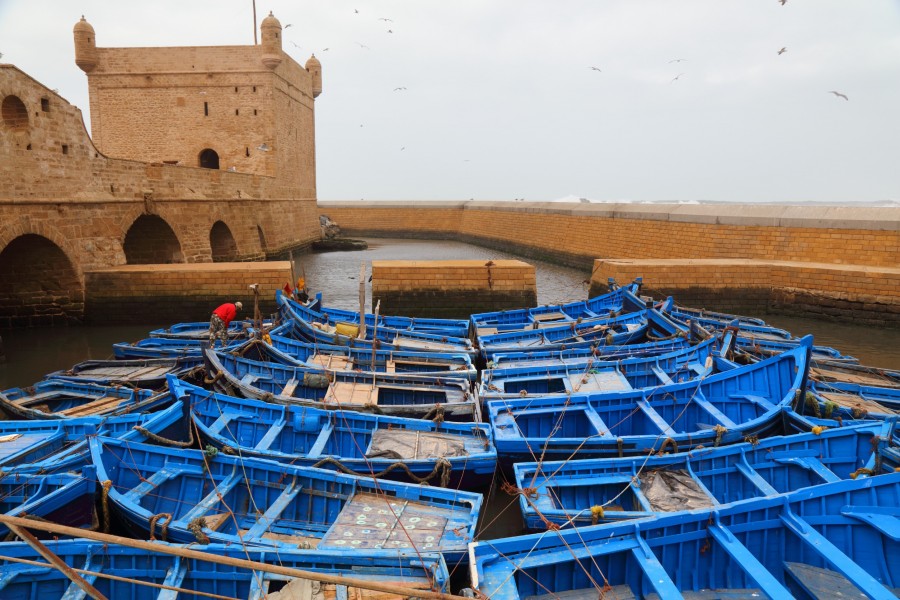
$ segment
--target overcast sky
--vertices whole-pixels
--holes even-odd
[[[318,199],[550,200],[571,196],[595,200],[873,203],[900,200],[900,0],[789,0],[782,6],[778,0],[355,0],[256,0],[259,21],[272,10],[284,27],[284,49],[302,65],[313,51],[323,64],[323,93],[316,101]],[[82,109],[89,120],[86,76],[74,64],[72,28],[83,13],[95,29],[99,47],[253,44],[251,0],[130,1],[112,0],[0,0],[0,62],[11,62]]]

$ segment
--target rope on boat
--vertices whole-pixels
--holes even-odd
[[[756,446],[760,443],[759,437],[756,435],[748,435],[743,438],[743,441],[750,444],[755,447]]]
[[[851,413],[854,419],[865,419],[868,415],[868,411],[860,406],[857,406],[852,409]]]
[[[860,475],[867,475],[872,476],[876,474],[872,469],[864,468],[860,468],[850,474],[849,477],[855,480]]]
[[[445,420],[445,413],[444,408],[442,404],[437,404],[427,413],[421,418],[424,420],[431,420],[437,425],[441,425]]]
[[[811,430],[812,434],[819,435],[824,431],[828,429],[826,426],[813,426]]]
[[[603,506],[599,505],[595,505],[590,508],[591,514],[591,525],[597,525],[600,520],[604,518],[605,514]]]
[[[149,439],[159,444],[181,448],[190,448],[194,443],[193,433],[192,428],[188,427],[188,440],[184,442],[169,439],[158,435],[140,426],[135,425],[133,429],[144,435]]]
[[[679,330],[674,333],[668,336],[660,336],[662,337],[655,336],[648,332],[646,334],[647,339],[655,342],[660,341],[664,341],[673,340],[679,338],[683,338],[687,337],[687,333],[683,330]]]
[[[199,543],[205,545],[210,543],[210,538],[202,531],[207,525],[204,517],[198,517],[188,522],[187,529],[191,531]]]
[[[716,439],[715,437],[714,447],[718,447],[720,444],[723,436],[728,430],[723,426],[718,424],[713,428],[716,433]]]
[[[204,384],[208,385],[212,385],[224,377],[224,371],[218,371],[214,377],[210,378],[205,376],[203,380]]]
[[[818,418],[822,417],[819,404],[815,396],[810,392],[806,392],[804,404],[805,408],[811,410],[814,416]]]
[[[676,454],[678,451],[678,445],[676,441],[671,437],[667,437],[663,442],[658,452],[658,455],[663,455],[666,449],[670,444],[673,448],[673,450]]]
[[[111,525],[110,522],[111,517],[110,513],[108,497],[112,484],[112,480],[105,480],[101,485],[101,504],[103,533],[109,533]]]
[[[332,464],[340,471],[347,474],[363,477],[371,477],[380,478],[395,470],[399,469],[403,471],[415,482],[421,484],[426,484],[436,477],[440,477],[440,487],[448,487],[452,466],[448,459],[442,457],[437,460],[431,473],[423,477],[416,476],[403,461],[392,464],[379,473],[361,473],[353,470],[345,466],[337,459],[330,457],[326,457],[312,465],[315,469],[323,465]]]
[[[825,418],[831,418],[834,411],[839,409],[840,406],[836,403],[828,400],[824,404],[824,411],[823,413]]]
[[[167,534],[168,526],[172,520],[172,513],[159,513],[152,516],[149,521],[150,537],[150,541],[156,541],[155,532],[156,523],[164,519],[166,520],[160,526],[160,539],[163,541],[167,541]]]
[[[618,457],[621,458],[624,456],[624,447],[623,449],[624,442],[622,438],[618,436],[617,441]]]

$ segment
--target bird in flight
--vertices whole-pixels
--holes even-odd
[[[405,146],[403,147],[400,148],[401,151],[405,150]]]
[[[837,91],[829,91],[826,93],[831,93],[837,97],[842,98],[847,101],[849,101],[849,100],[848,96],[844,94]]]
[[[387,33],[391,33],[392,34],[393,32],[390,28],[389,30],[388,28]]]
[[[686,59],[683,59],[678,58],[668,61],[669,64],[675,63],[686,62]]]
[[[676,81],[679,80],[680,77],[686,73],[679,73],[678,75],[673,78],[670,82],[671,83]]]
[[[297,44],[295,42],[291,41],[290,43],[295,47],[299,49],[301,49],[301,47]]]
[[[393,22],[393,20],[388,18],[379,18],[377,19],[383,21],[388,22]]]
[[[592,66],[588,67],[592,70],[599,72],[602,72],[601,69],[594,66]]]
[[[359,13],[358,9],[354,9],[354,14],[358,14]]]
[[[292,24],[287,24],[285,25],[284,25],[283,29],[286,29],[294,25]]]
[[[778,50],[777,54],[780,55],[786,52],[787,50],[787,48],[785,47],[783,47],[779,50]]]
[[[782,6],[786,4],[787,0],[778,0]]]
[[[366,49],[370,49],[369,47],[359,42],[356,42],[361,48]]]
[[[395,87],[393,91],[403,91],[407,89],[406,87],[397,87],[396,89]]]
[[[325,52],[323,51],[327,51],[330,49],[326,47],[327,48],[325,48],[321,51]]]

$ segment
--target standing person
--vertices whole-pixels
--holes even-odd
[[[211,316],[209,331],[209,343],[211,348],[215,348],[215,340],[217,336],[220,339],[224,348],[228,343],[228,328],[230,323],[236,316],[238,311],[242,310],[242,302],[226,303],[216,308],[213,312]]]

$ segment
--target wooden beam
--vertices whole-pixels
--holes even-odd
[[[24,525],[8,523],[7,525],[11,532],[18,536],[32,547],[54,567],[61,572],[80,588],[89,596],[95,600],[106,600],[108,599],[70,567],[58,556],[54,553],[28,531],[24,528],[33,522],[22,519],[17,520],[25,521]]]
[[[89,539],[109,544],[113,544],[197,560],[252,570],[346,586],[427,600],[472,600],[462,596],[427,590],[422,590],[375,581],[286,567],[207,553],[193,549],[156,542],[139,540],[41,521],[34,521],[7,515],[0,515],[0,522],[11,529],[27,527],[66,536]]]

